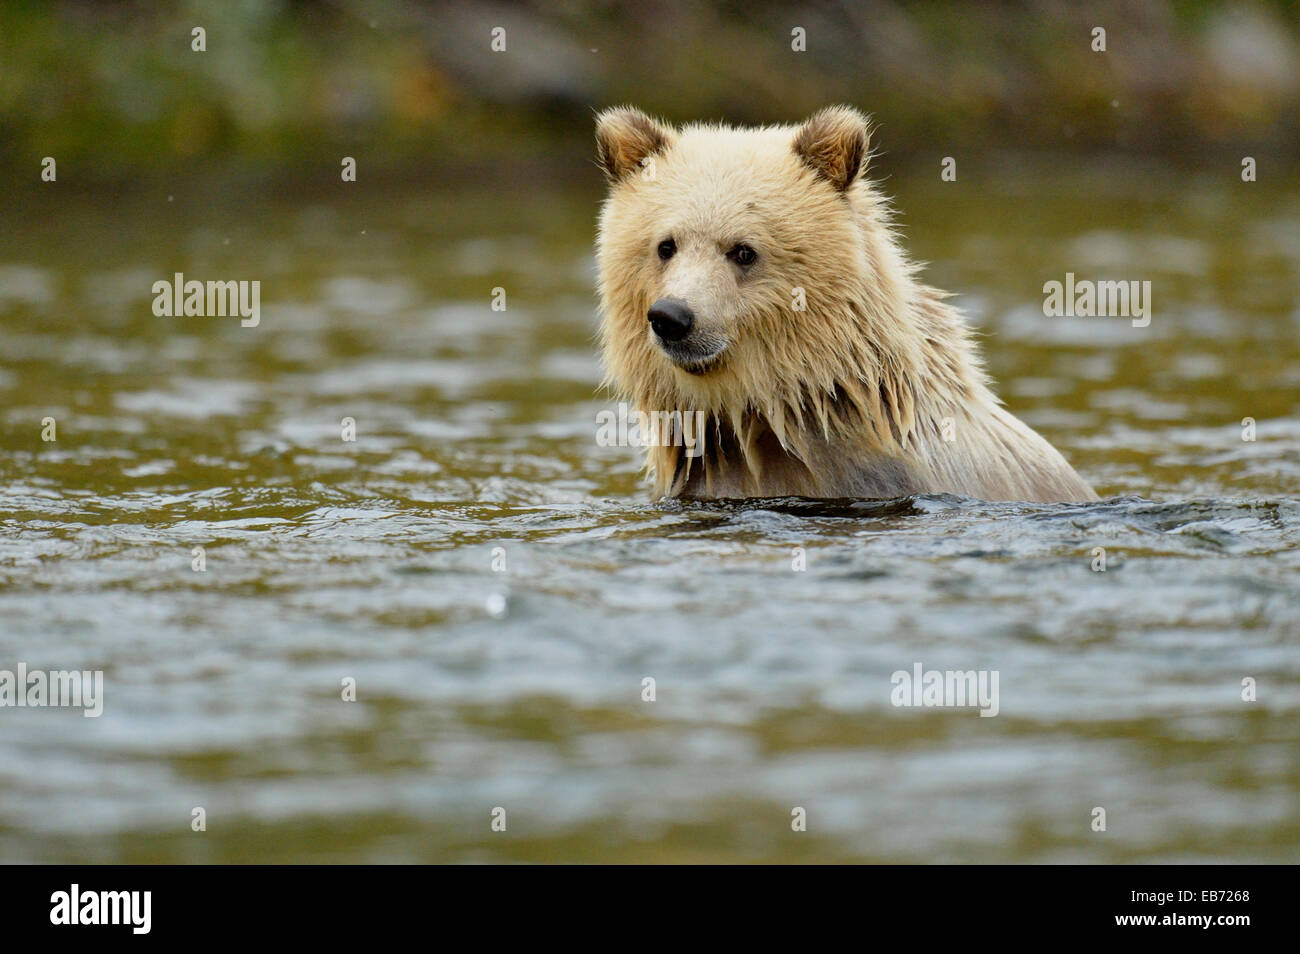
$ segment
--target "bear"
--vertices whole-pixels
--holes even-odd
[[[705,421],[702,434],[661,435],[647,446],[646,466],[656,498],[710,499],[784,497],[884,499],[942,492],[985,500],[1049,503],[1092,501],[1099,497],[1048,442],[1006,410],[994,394],[968,327],[945,293],[924,284],[899,244],[888,201],[865,175],[871,134],[868,117],[848,106],[825,107],[801,124],[748,128],[714,124],[670,125],[628,105],[604,110],[596,116],[597,161],[609,183],[595,238],[601,322],[598,334],[608,385],[642,414]]]

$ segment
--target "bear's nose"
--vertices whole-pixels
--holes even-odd
[[[690,308],[682,301],[670,298],[664,298],[655,302],[648,311],[648,319],[656,335],[666,341],[678,341],[684,338],[692,328],[694,316]]]

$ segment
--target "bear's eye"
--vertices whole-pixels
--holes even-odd
[[[657,252],[660,259],[665,261],[673,257],[677,249],[675,242],[671,238],[663,241],[658,245]]]
[[[739,265],[746,268],[756,262],[757,254],[753,248],[745,244],[736,244],[727,254],[727,258]]]

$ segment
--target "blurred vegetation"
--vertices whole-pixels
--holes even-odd
[[[882,130],[877,143],[893,154],[1012,149],[1127,152],[1189,159],[1210,151],[1279,157],[1290,166],[1300,154],[1298,4],[1131,0],[1078,4],[1057,0],[943,5],[923,2],[690,3],[661,0],[625,4],[588,0],[547,3],[416,2],[409,0],[184,0],[176,3],[6,2],[0,11],[0,161],[33,170],[47,154],[85,180],[128,179],[214,163],[281,174],[337,177],[339,156],[355,155],[367,174],[506,178],[529,166],[566,176],[591,173],[572,156],[588,151],[593,109],[627,100],[675,121],[714,118],[746,123],[792,121],[829,102],[847,101],[875,114]],[[808,52],[791,51],[791,30],[805,28]],[[1090,49],[1094,26],[1107,29],[1105,54]],[[192,28],[206,30],[206,52],[191,51]],[[489,49],[494,27],[505,27],[506,51]]]

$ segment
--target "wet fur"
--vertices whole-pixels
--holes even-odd
[[[854,110],[835,106],[797,127],[736,128],[714,125],[667,126],[629,108],[607,111],[598,120],[598,157],[611,183],[597,242],[602,312],[601,340],[609,385],[641,409],[707,412],[704,454],[692,459],[682,447],[650,447],[647,465],[656,496],[717,497],[783,496],[884,498],[924,492],[949,492],[993,500],[1058,501],[1095,500],[1097,496],[1051,445],[1004,409],[991,390],[967,326],[942,293],[921,283],[900,249],[885,201],[865,177],[867,122]],[[646,312],[659,295],[654,249],[664,229],[671,226],[723,233],[720,246],[753,235],[761,250],[760,269],[731,289],[716,290],[730,346],[716,365],[701,375],[682,370],[661,353],[647,326]],[[790,297],[794,285],[806,289],[807,311],[794,311]],[[648,156],[656,163],[653,181],[639,174]],[[955,441],[942,440],[943,419],[951,417]]]

